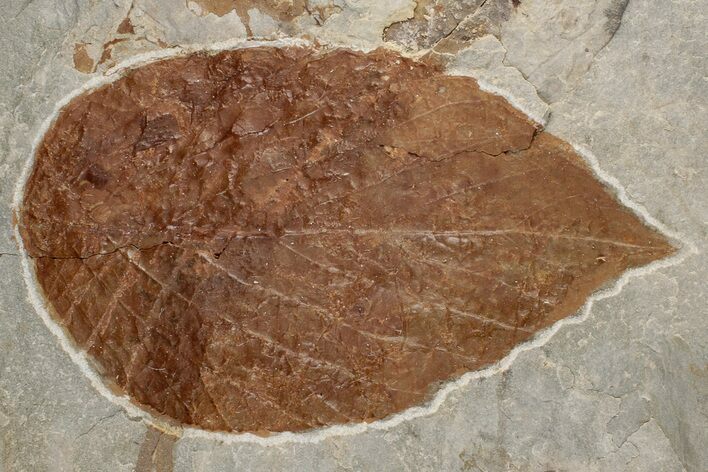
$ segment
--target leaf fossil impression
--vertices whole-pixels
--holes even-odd
[[[260,47],[162,60],[127,72],[124,77],[69,102],[43,139],[27,186],[18,224],[52,315],[96,365],[107,382],[150,411],[179,423],[211,430],[263,432],[294,431],[335,424],[379,419],[427,400],[441,382],[494,363],[539,330],[577,311],[590,294],[628,269],[672,254],[672,246],[613,198],[569,145],[542,131],[500,97],[482,92],[472,78],[446,76],[437,66],[416,62],[383,50],[371,52]]]

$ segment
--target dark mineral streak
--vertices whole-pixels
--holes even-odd
[[[71,101],[45,136],[27,186],[20,224],[26,248],[36,264],[36,275],[56,319],[93,360],[109,382],[155,413],[211,430],[260,431],[300,430],[331,424],[378,419],[425,401],[441,382],[494,363],[535,332],[577,311],[589,294],[630,268],[671,254],[672,247],[614,199],[567,144],[541,131],[501,98],[480,91],[474,79],[444,76],[438,69],[381,50],[367,54],[341,50],[325,53],[307,49],[256,48],[165,60],[130,71],[125,77]]]

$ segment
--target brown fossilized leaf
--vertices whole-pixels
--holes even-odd
[[[578,310],[589,294],[627,269],[669,255],[671,246],[615,200],[568,145],[540,131],[501,98],[481,92],[473,79],[445,76],[437,69],[382,51],[366,54],[340,50],[324,53],[307,49],[257,48],[165,60],[133,70],[122,79],[71,101],[45,136],[27,187],[20,223],[25,244],[36,265],[36,275],[55,317],[110,381],[144,407],[178,421],[214,430],[251,431],[301,430],[323,425],[377,419],[425,401],[441,382],[493,363],[535,332]]]

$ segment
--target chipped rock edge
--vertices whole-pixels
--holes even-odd
[[[611,189],[622,204],[629,208],[647,224],[670,238],[681,250],[672,257],[656,261],[646,266],[627,270],[611,287],[592,294],[576,315],[564,318],[537,334],[530,340],[517,346],[496,364],[480,370],[467,373],[441,387],[428,402],[375,422],[334,425],[304,432],[278,432],[264,437],[249,433],[207,431],[199,428],[178,426],[155,416],[133,403],[127,395],[118,395],[110,389],[90,363],[86,355],[75,346],[64,330],[51,316],[41,293],[30,258],[25,249],[17,223],[13,227],[21,259],[24,280],[27,287],[29,300],[51,333],[58,338],[60,346],[83,373],[97,392],[114,404],[123,408],[132,420],[139,421],[171,435],[187,438],[199,438],[228,443],[253,443],[266,446],[290,443],[317,443],[332,437],[352,436],[371,430],[388,430],[413,419],[434,414],[452,393],[461,389],[477,379],[488,378],[507,370],[521,353],[543,346],[564,326],[582,323],[590,316],[594,302],[619,294],[630,279],[647,275],[659,270],[679,264],[689,256],[698,252],[697,247],[683,236],[673,231],[649,214],[645,208],[629,199],[627,193],[618,180],[600,168],[597,158],[586,148],[574,146],[575,150],[585,159],[598,179]],[[173,48],[137,55],[113,67],[100,76],[94,76],[81,87],[59,100],[50,116],[42,123],[32,144],[31,152],[16,184],[13,201],[13,211],[17,217],[22,204],[25,185],[33,167],[36,150],[45,134],[66,105],[81,94],[117,80],[130,69],[161,59],[182,56],[196,52],[216,52],[234,49],[260,47],[314,46],[312,42],[301,39],[286,39],[270,41],[239,40],[211,44]],[[482,90],[505,98],[516,108],[528,116],[524,106],[514,100],[514,93],[477,80]],[[333,43],[323,43],[319,40],[317,44],[326,48],[351,47]],[[533,120],[543,125],[544,118],[531,116]]]

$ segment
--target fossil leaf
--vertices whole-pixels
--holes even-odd
[[[671,254],[672,246],[614,199],[569,145],[540,130],[502,98],[482,92],[471,78],[445,76],[440,70],[381,50],[370,53],[265,47],[169,59],[134,69],[118,80],[71,101],[45,136],[26,188],[20,223],[25,245],[35,262],[37,278],[56,320],[97,365],[106,379],[150,411],[205,429],[236,431],[295,431],[331,424],[378,419],[425,401],[441,382],[494,363],[542,328],[576,312],[590,294],[628,269]]]

